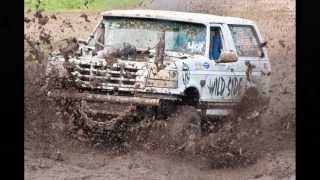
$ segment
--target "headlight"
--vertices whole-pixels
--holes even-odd
[[[164,80],[158,79],[148,79],[147,82],[147,87],[151,87],[166,88],[177,88],[177,81]]]
[[[152,76],[147,79],[147,83],[146,86],[149,87],[167,88],[177,88],[177,72],[175,71],[165,70],[160,72],[154,76]]]

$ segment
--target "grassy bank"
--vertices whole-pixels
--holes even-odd
[[[43,10],[51,12],[68,11],[79,11],[83,10],[90,11],[98,11],[112,9],[121,9],[132,8],[137,6],[141,0],[41,0],[40,7],[40,9],[45,9]],[[38,0],[25,0],[24,3],[26,12],[29,8],[30,10],[34,10],[36,9],[36,5],[38,2]]]

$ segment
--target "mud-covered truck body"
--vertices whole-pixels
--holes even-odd
[[[70,53],[61,50],[57,53],[51,53],[48,64],[48,74],[55,72],[59,78],[64,79],[68,87],[53,89],[48,89],[48,95],[54,97],[77,99],[88,102],[105,102],[135,105],[141,107],[158,107],[170,109],[174,106],[189,105],[210,115],[222,116],[229,115],[242,100],[248,90],[254,91],[258,101],[266,105],[269,101],[269,94],[271,69],[265,44],[255,23],[249,20],[240,18],[218,16],[205,14],[149,10],[114,10],[101,13],[102,17],[89,39],[80,43],[76,50]],[[104,110],[108,110],[109,106],[97,105],[90,109],[94,111],[97,106]]]

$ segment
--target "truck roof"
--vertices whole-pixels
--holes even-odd
[[[210,14],[196,13],[183,12],[175,11],[153,10],[142,10],[137,9],[133,10],[114,10],[106,11],[101,13],[102,16],[126,17],[145,18],[171,20],[188,22],[201,23],[203,24],[218,23],[235,24],[252,25],[255,23],[254,22],[250,20],[242,18],[235,17],[219,16]]]

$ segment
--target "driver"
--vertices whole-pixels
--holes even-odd
[[[214,29],[212,32],[211,37],[211,48],[209,56],[210,59],[217,60],[219,58],[221,51],[222,46],[221,43],[221,38],[220,33],[218,29]]]

